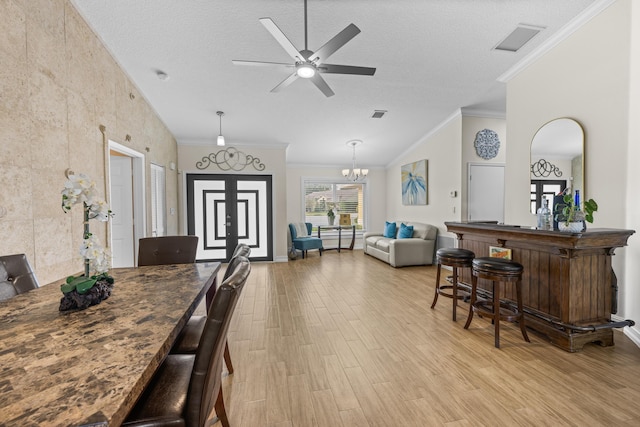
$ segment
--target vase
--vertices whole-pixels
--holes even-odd
[[[584,225],[582,221],[578,222],[572,222],[568,223],[562,222],[558,222],[558,229],[562,232],[579,233],[583,231]]]
[[[328,217],[328,221],[329,225],[332,225],[330,226],[334,225],[335,217]]]

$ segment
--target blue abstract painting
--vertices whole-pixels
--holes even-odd
[[[402,201],[403,205],[427,205],[427,160],[421,160],[402,166],[401,169],[402,195]]]

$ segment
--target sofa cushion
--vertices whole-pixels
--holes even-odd
[[[414,233],[414,226],[410,226],[406,225],[403,223],[401,223],[400,228],[398,235],[398,238],[401,239],[408,238],[412,238]]]
[[[383,237],[390,238],[395,238],[396,236],[396,232],[397,228],[395,222],[385,222],[385,226],[383,234]]]
[[[390,244],[393,239],[386,238],[382,238],[377,241],[375,245],[376,248],[385,252],[389,252],[389,248]]]

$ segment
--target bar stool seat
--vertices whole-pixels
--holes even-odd
[[[452,320],[456,322],[457,300],[465,298],[468,295],[458,293],[458,268],[471,268],[475,255],[472,251],[460,248],[442,248],[436,251],[437,265],[437,272],[435,292],[434,298],[431,307],[433,309],[437,302],[439,294],[453,299]],[[453,272],[452,285],[440,285],[441,266],[444,265],[452,267]]]
[[[526,330],[523,309],[521,285],[522,273],[524,269],[522,265],[516,262],[499,258],[482,257],[472,260],[472,283],[470,307],[468,317],[464,328],[468,330],[475,312],[481,317],[491,318],[494,325],[495,347],[500,348],[499,338],[500,326],[500,321],[518,322],[525,342],[530,342]],[[500,300],[500,287],[502,283],[513,283],[516,289],[517,309],[515,309],[509,304]],[[477,282],[478,278],[490,280],[492,285],[492,300],[477,300]]]

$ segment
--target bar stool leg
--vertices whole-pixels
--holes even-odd
[[[452,293],[453,297],[452,299],[453,303],[452,314],[452,321],[456,321],[457,304],[458,296],[457,290],[458,280],[458,269],[457,267],[453,267],[453,276]]]
[[[520,315],[519,323],[522,334],[526,342],[530,342],[529,338],[526,331],[525,320],[523,309],[522,293],[521,286],[521,281],[516,282],[517,304]]]
[[[464,329],[468,329],[471,323],[473,317],[474,309],[473,311],[473,306],[476,301],[477,278],[477,276],[473,274],[472,275],[472,286],[470,299],[469,306],[469,312],[467,320]]]
[[[439,263],[438,262],[437,269],[436,284],[435,289],[435,293],[433,301],[430,309],[434,309],[438,299],[440,283],[441,269],[441,264]]]
[[[495,347],[500,348],[499,336],[500,330],[500,292],[501,282],[497,282],[497,287],[495,281],[492,281],[493,293],[494,323]]]

